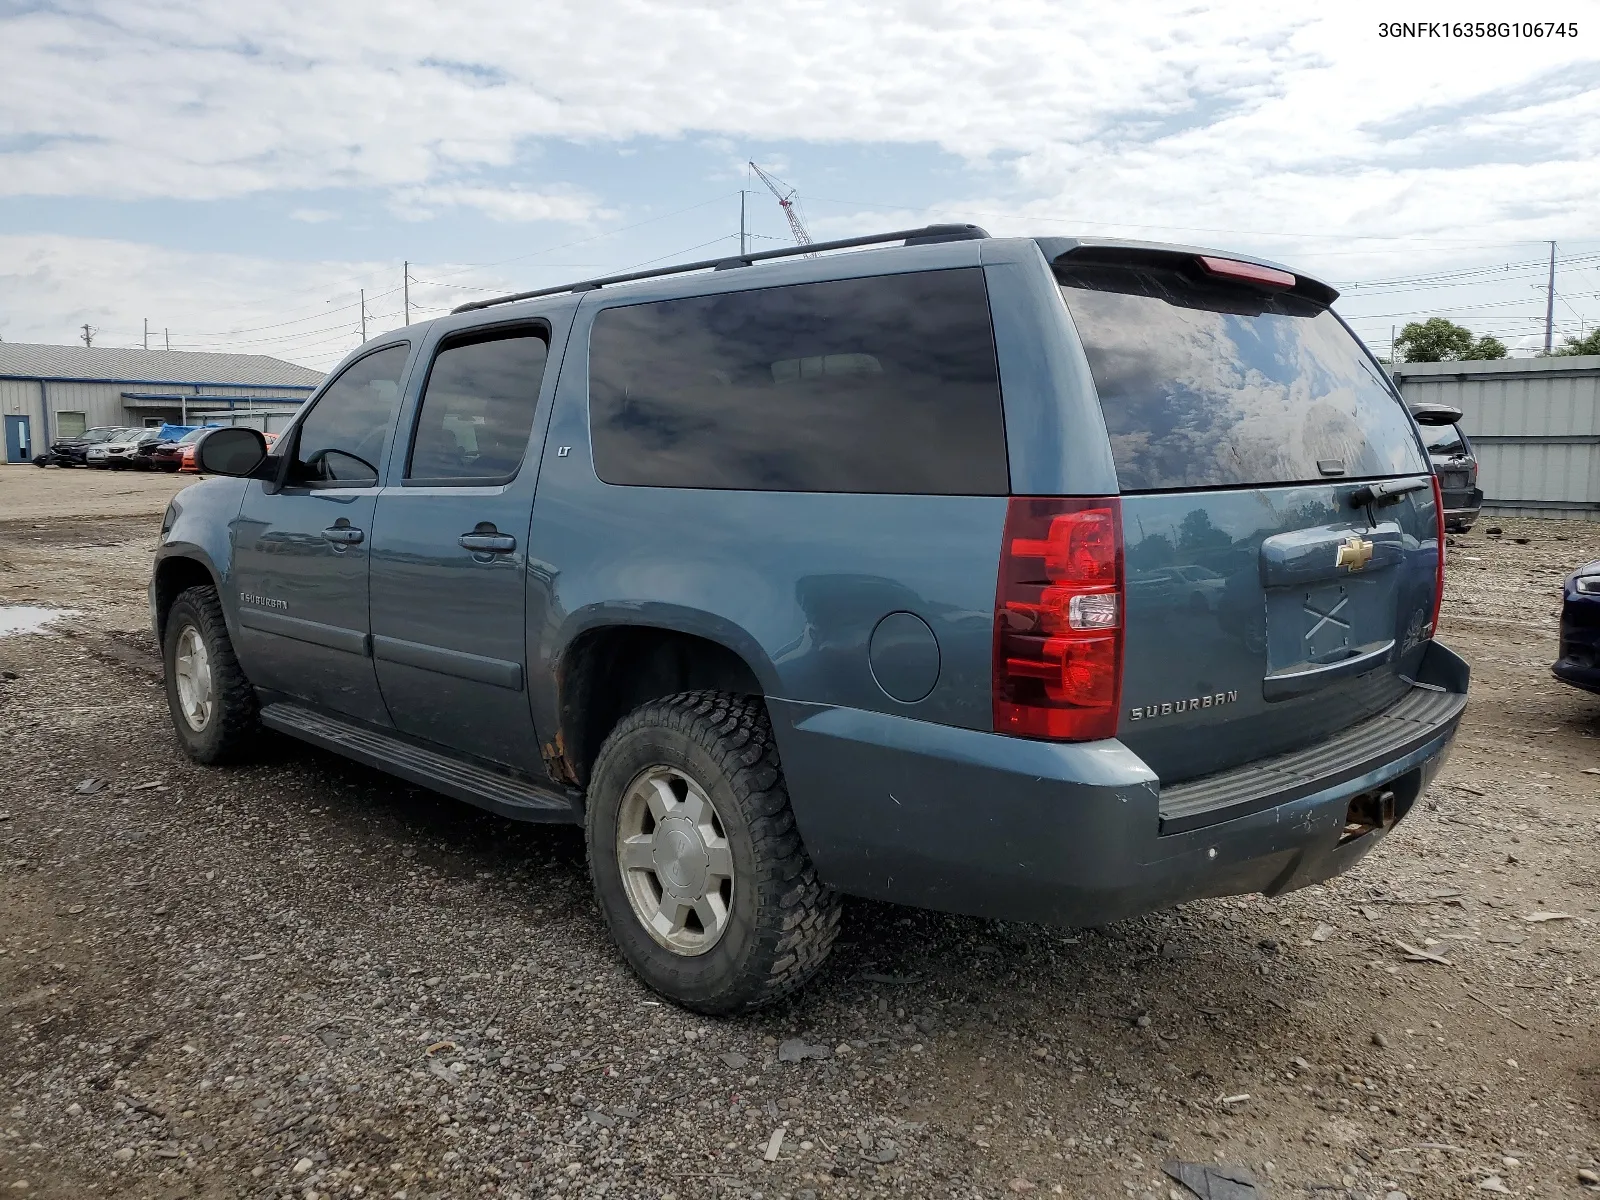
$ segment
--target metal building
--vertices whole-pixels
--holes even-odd
[[[4,427],[4,462],[26,462],[57,437],[74,435],[92,427],[189,424],[221,420],[277,431],[323,379],[322,373],[265,355],[102,348],[0,342],[0,414]]]
[[[1461,423],[1478,454],[1485,508],[1506,515],[1600,520],[1600,356],[1559,357],[1399,364],[1392,370],[1407,402],[1442,402],[1460,408],[1464,415]]]

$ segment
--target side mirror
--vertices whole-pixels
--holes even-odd
[[[214,430],[199,438],[196,449],[196,460],[200,473],[239,477],[250,477],[268,457],[265,439],[259,431],[247,428],[227,427]]]
[[[1410,412],[1419,425],[1428,426],[1445,426],[1459,423],[1463,416],[1462,409],[1443,403],[1423,402],[1408,405]]]

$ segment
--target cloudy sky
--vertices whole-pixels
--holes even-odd
[[[412,262],[414,319],[475,296],[733,249],[752,157],[795,187],[818,239],[938,219],[975,220],[997,233],[1120,234],[1245,249],[1287,262],[1342,286],[1341,308],[1381,354],[1396,323],[1440,313],[1529,349],[1542,338],[1545,242],[1558,241],[1557,336],[1600,321],[1600,13],[1592,0],[1564,0],[1542,16],[1578,21],[1578,36],[1487,41],[1380,38],[1379,20],[1420,15],[1395,4],[1130,3],[1107,0],[791,0],[545,0],[541,3],[284,0],[0,0],[0,338],[65,344],[90,323],[98,345],[140,345],[144,318],[176,348],[259,351],[326,368],[360,342],[360,289],[366,289],[369,334],[401,324],[401,261]],[[757,247],[784,245],[788,231],[771,195],[749,194],[749,227]],[[1454,20],[1509,18],[1516,6],[1455,0],[1442,15]]]

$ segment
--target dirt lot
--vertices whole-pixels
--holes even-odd
[[[620,966],[593,908],[577,833],[510,824],[286,740],[264,741],[259,765],[214,771],[183,761],[169,732],[142,592],[168,479],[0,471],[0,604],[61,604],[79,612],[39,633],[0,638],[0,1190],[43,1197],[788,1197],[1184,1197],[1160,1171],[1168,1159],[1244,1165],[1272,1197],[1579,1196],[1600,1155],[1600,998],[1595,957],[1600,878],[1600,701],[1552,682],[1558,581],[1571,565],[1600,556],[1600,526],[1510,521],[1498,542],[1477,530],[1452,551],[1445,637],[1473,662],[1474,696],[1452,763],[1408,822],[1348,877],[1283,898],[1209,902],[1095,931],[1068,932],[851,903],[832,965],[801,997],[749,1019],[710,1021],[659,1003]],[[135,494],[76,499],[89,486]]]
[[[0,465],[0,522],[57,519],[65,517],[159,516],[169,496],[200,479],[193,474],[81,468],[38,468],[31,466]]]

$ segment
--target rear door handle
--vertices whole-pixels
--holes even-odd
[[[321,536],[326,540],[335,544],[344,545],[355,545],[364,542],[364,533],[361,529],[344,526],[335,526],[323,530]]]
[[[462,547],[475,552],[508,553],[516,550],[516,539],[510,535],[495,533],[481,533],[475,532],[461,535],[458,540]]]

